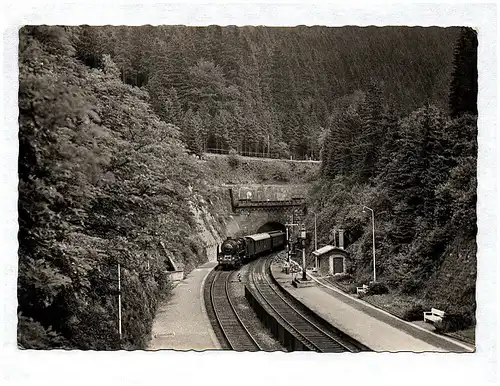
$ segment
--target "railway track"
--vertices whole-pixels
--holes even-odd
[[[303,345],[311,350],[319,352],[356,352],[368,350],[367,348],[345,334],[330,325],[326,326],[325,323],[316,318],[314,313],[301,305],[289,295],[283,293],[276,283],[270,278],[269,269],[270,259],[260,259],[254,263],[254,269],[252,275],[253,286],[257,292],[259,296],[275,314],[285,325],[289,331],[301,341]]]
[[[208,278],[205,287],[205,299],[207,312],[214,325],[215,333],[223,348],[230,349],[237,351],[258,351],[262,350],[259,344],[253,337],[251,333],[238,314],[229,289],[229,284],[235,272],[236,271],[227,271],[214,270]]]

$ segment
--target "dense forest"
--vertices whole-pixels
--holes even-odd
[[[91,67],[101,67],[103,54],[109,54],[118,66],[124,82],[148,90],[154,111],[165,121],[181,127],[186,142],[191,150],[198,154],[209,149],[234,150],[239,153],[267,154],[278,157],[309,158],[319,159],[321,143],[331,123],[332,113],[343,110],[347,99],[363,95],[373,83],[378,85],[381,93],[397,114],[406,114],[428,102],[445,109],[450,78],[454,43],[458,33],[458,28],[342,27],[338,28],[312,27],[283,28],[218,26],[200,27],[169,26],[107,27],[78,27],[80,32],[76,45],[79,57]]]
[[[329,231],[334,228],[346,228],[348,249],[352,254],[352,279],[356,282],[368,282],[373,275],[371,217],[361,212],[364,204],[374,210],[376,227],[377,278],[398,293],[422,299],[428,306],[439,305],[456,316],[456,327],[474,324],[476,267],[477,135],[477,37],[475,30],[463,27],[455,44],[447,109],[427,101],[408,115],[403,115],[385,98],[378,84],[374,83],[367,88],[365,93],[346,99],[344,109],[331,115],[331,125],[323,143],[322,162],[322,178],[311,198],[311,205],[317,214],[323,242],[329,241]],[[421,312],[414,312],[420,318]]]
[[[187,271],[206,258],[191,209],[199,197],[210,197],[211,173],[189,153],[200,155],[210,149],[285,157],[322,159],[321,176],[311,191],[310,206],[318,215],[321,242],[327,242],[330,228],[340,225],[346,229],[347,244],[354,261],[352,275],[359,281],[370,273],[371,226],[360,210],[365,204],[376,212],[376,241],[381,280],[398,291],[433,297],[426,284],[434,279],[453,245],[472,247],[469,265],[473,271],[457,297],[458,310],[473,319],[475,274],[477,119],[477,39],[473,30],[454,28],[369,28],[161,27],[29,27],[20,29],[19,58],[19,345],[32,348],[61,347],[90,349],[143,348],[160,296],[169,292],[163,273],[170,268],[165,253],[174,255],[184,263]],[[116,263],[123,265],[124,335],[122,343],[116,337]]]

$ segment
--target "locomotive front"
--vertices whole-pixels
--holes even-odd
[[[236,240],[229,238],[223,242],[221,246],[220,251],[217,258],[219,264],[223,267],[235,267],[241,264],[240,255],[240,243]]]

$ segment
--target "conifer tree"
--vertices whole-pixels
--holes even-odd
[[[105,53],[103,49],[103,44],[100,32],[101,31],[97,29],[89,26],[82,26],[78,35],[76,44],[77,56],[83,63],[93,68],[97,68],[101,66],[102,60],[102,55]]]
[[[181,44],[175,39],[167,45],[161,45],[162,49],[157,52],[154,59],[152,73],[160,77],[163,90],[166,95],[171,88],[175,88],[181,105],[183,108],[187,109],[186,107],[189,85],[188,63]]]
[[[168,92],[167,103],[168,107],[167,111],[168,117],[168,121],[177,126],[180,126],[182,121],[182,109],[177,93],[176,89],[172,87]]]
[[[203,150],[203,141],[201,137],[202,129],[202,121],[198,113],[194,113],[190,108],[186,113],[183,120],[183,139],[189,151],[194,154],[201,158]]]
[[[384,178],[383,174],[387,165],[394,159],[400,149],[398,144],[400,139],[400,135],[398,123],[398,119],[394,110],[389,107],[387,111],[383,115],[381,123],[382,131],[381,145],[378,162],[376,168],[378,178]]]
[[[367,181],[375,175],[378,159],[380,155],[380,148],[382,144],[383,132],[383,108],[382,93],[378,84],[372,81],[367,91],[364,102],[361,104],[359,112],[362,124],[361,128],[361,132],[355,146],[357,147],[361,157],[359,161],[360,172],[359,173],[362,180]]]
[[[461,29],[456,45],[454,53],[452,78],[450,87],[449,102],[450,117],[454,118],[466,113],[477,115],[477,99],[478,87],[477,80],[478,76],[477,67],[477,48],[478,46],[477,33],[473,28],[465,27]]]

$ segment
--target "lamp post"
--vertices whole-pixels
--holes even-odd
[[[319,250],[318,249],[317,242],[317,215],[314,211],[314,235],[315,247],[315,251]],[[315,265],[316,271],[318,268],[318,258],[315,254]]]
[[[302,224],[300,235],[301,240],[302,244],[302,248],[303,266],[303,272],[302,279],[303,281],[307,280],[306,273],[306,251],[305,246],[306,234],[306,230],[304,224]]]
[[[363,206],[363,213],[367,213],[365,211],[365,209],[367,209],[371,211],[372,219],[372,238],[373,258],[373,281],[375,284],[376,280],[376,266],[375,247],[375,236],[374,217],[374,210],[366,206]]]
[[[317,250],[317,215],[318,214],[314,213],[314,227],[315,243],[315,250]]]

